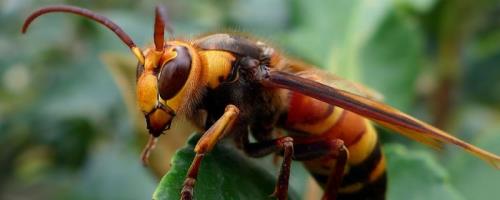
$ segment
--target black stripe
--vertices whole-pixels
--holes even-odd
[[[334,110],[334,106],[327,104],[329,108],[325,109],[327,111],[323,113],[319,116],[304,116],[304,117],[303,121],[299,122],[300,123],[308,124],[312,124],[320,122],[323,120],[328,119],[326,118],[330,117]]]
[[[368,130],[366,127],[367,126],[368,126],[366,123],[363,130],[358,132],[356,136],[356,138],[348,143],[345,143],[346,146],[350,146],[354,145],[360,141]]]
[[[369,177],[372,172],[375,168],[382,157],[380,146],[380,142],[379,144],[378,140],[373,150],[370,154],[364,161],[357,165],[351,167],[348,174],[344,175],[341,187],[347,186],[352,184],[362,182],[360,183],[368,182]],[[327,183],[329,175],[324,174],[320,174],[312,172],[311,174],[316,180],[320,185],[324,185]]]
[[[311,173],[311,174],[322,188],[324,188],[324,186],[325,186],[327,182],[329,177],[328,175],[320,174],[312,172]]]
[[[360,182],[363,183],[363,182],[367,182],[371,173],[375,168],[381,159],[382,157],[382,153],[380,148],[380,144],[377,140],[377,142],[373,150],[370,154],[364,161],[357,165],[351,167],[348,174],[344,176],[342,183],[342,186],[345,186]]]
[[[348,200],[385,200],[386,187],[387,183],[387,178],[386,173],[383,173],[376,181],[369,183],[368,183],[360,190],[353,193],[339,193],[337,199]]]

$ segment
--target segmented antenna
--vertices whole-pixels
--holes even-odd
[[[115,33],[132,51],[141,63],[144,63],[144,56],[140,50],[135,44],[131,38],[116,24],[106,17],[95,13],[87,9],[76,7],[74,6],[62,5],[43,7],[34,11],[25,21],[22,27],[22,33],[25,33],[32,22],[38,17],[47,13],[59,12],[63,12],[77,14],[93,20],[105,26]]]
[[[155,46],[157,51],[162,51],[164,46],[164,36],[165,22],[163,18],[164,12],[164,11],[163,7],[159,6],[156,6],[155,10],[155,14],[154,33],[154,40]]]
[[[155,46],[157,51],[162,51],[164,46],[164,30],[167,30],[172,37],[173,33],[173,30],[170,25],[167,12],[164,6],[158,5],[157,5],[155,9],[155,14],[154,35],[154,40]]]

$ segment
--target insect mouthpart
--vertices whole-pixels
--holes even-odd
[[[164,133],[162,132],[170,128],[172,120],[175,116],[175,111],[168,106],[160,103],[150,112],[145,115],[147,125],[150,135],[149,140],[147,144],[144,148],[141,154],[141,158],[144,166],[148,166],[150,152],[154,149],[159,136]]]
[[[172,120],[175,116],[176,115],[174,110],[167,106],[160,103],[159,103],[157,107],[150,112],[145,115],[148,130],[153,137],[158,137],[162,134],[164,130],[168,130],[170,127]]]

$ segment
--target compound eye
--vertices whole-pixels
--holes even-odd
[[[185,47],[179,46],[174,49],[178,55],[175,58],[167,62],[162,68],[158,77],[158,86],[160,97],[165,100],[173,98],[181,89],[185,84],[188,78],[191,66],[191,57],[187,48]]]

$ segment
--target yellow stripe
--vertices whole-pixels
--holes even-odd
[[[231,72],[232,68],[232,64],[235,59],[233,55],[227,52],[221,51],[215,51],[211,50],[209,51],[202,51],[198,52],[200,56],[202,63],[207,67],[208,83],[208,87],[214,89],[219,86],[220,82],[219,77],[222,77],[223,80],[225,80]]]
[[[374,149],[375,146],[377,141],[377,135],[375,130],[372,124],[367,120],[365,120],[365,124],[366,128],[365,132],[362,137],[359,141],[347,147],[349,151],[349,155],[350,155],[348,162],[351,165],[355,165],[360,163],[366,159]]]
[[[359,182],[355,183],[354,183],[350,185],[339,188],[338,192],[341,193],[353,193],[358,191],[363,188],[364,184]]]
[[[315,123],[299,124],[294,124],[293,127],[294,129],[302,131],[309,133],[313,135],[318,135],[322,134],[336,124],[337,121],[343,112],[344,110],[338,107],[334,107],[334,109],[332,113],[326,119],[322,120],[319,121]]]
[[[369,182],[373,182],[377,180],[385,171],[385,159],[383,155],[384,154],[381,154],[381,158],[376,166],[372,171],[369,176]]]

